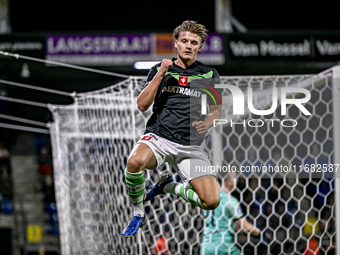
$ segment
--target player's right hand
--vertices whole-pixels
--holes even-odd
[[[158,72],[163,76],[165,75],[169,68],[171,68],[173,65],[173,61],[169,59],[163,59],[161,65],[161,66]]]

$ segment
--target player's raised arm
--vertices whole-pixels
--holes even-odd
[[[152,80],[145,88],[140,94],[137,99],[137,103],[138,109],[142,111],[146,111],[152,104],[155,98],[160,83],[162,79],[165,75],[169,68],[171,68],[173,64],[173,61],[169,59],[163,59],[162,62],[161,67]]]

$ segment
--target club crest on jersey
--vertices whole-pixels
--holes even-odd
[[[188,78],[188,76],[186,76],[180,75],[179,77],[178,84],[182,86],[187,86]]]

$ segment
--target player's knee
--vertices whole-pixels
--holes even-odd
[[[220,198],[219,197],[217,198],[211,198],[203,202],[202,203],[204,209],[207,210],[213,210],[217,208],[219,206],[220,202]]]
[[[137,156],[130,156],[127,161],[127,168],[128,172],[135,173],[142,171],[144,169],[145,163],[144,164],[143,159]]]

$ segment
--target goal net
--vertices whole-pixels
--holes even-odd
[[[245,217],[264,232],[270,233],[274,239],[265,241],[261,238],[254,238],[240,230],[235,231],[235,244],[246,254],[303,254],[307,249],[314,250],[316,245],[323,252],[334,250],[335,238],[335,206],[334,197],[336,169],[333,131],[334,127],[332,80],[332,71],[314,75],[221,77],[221,83],[238,87],[245,96],[245,110],[243,115],[233,115],[233,95],[229,89],[224,89],[221,121],[207,132],[204,146],[221,181],[226,177],[226,168],[235,169],[239,181],[233,195],[239,200]],[[74,95],[74,104],[64,106],[50,105],[54,121],[50,126],[54,164],[54,175],[62,255],[133,254],[199,254],[200,246],[205,225],[203,211],[173,195],[166,195],[145,204],[147,224],[134,238],[123,239],[120,234],[132,217],[133,212],[125,185],[124,171],[128,156],[134,144],[142,135],[151,110],[141,113],[136,106],[136,99],[146,81],[146,77],[133,77],[105,89]],[[286,115],[281,114],[281,99],[276,100],[275,94],[286,88],[286,99],[304,99],[307,95],[289,88],[304,88],[311,96],[303,106],[311,115],[304,114],[299,107],[293,104],[287,104]],[[157,182],[159,171],[169,171],[177,181],[180,176],[166,163],[158,172],[145,170],[147,188]],[[255,109],[268,111],[275,102],[279,101],[277,108],[270,115],[260,116],[248,111],[247,97],[249,88],[253,88],[251,98]],[[160,238],[165,238],[165,245],[156,245]]]

